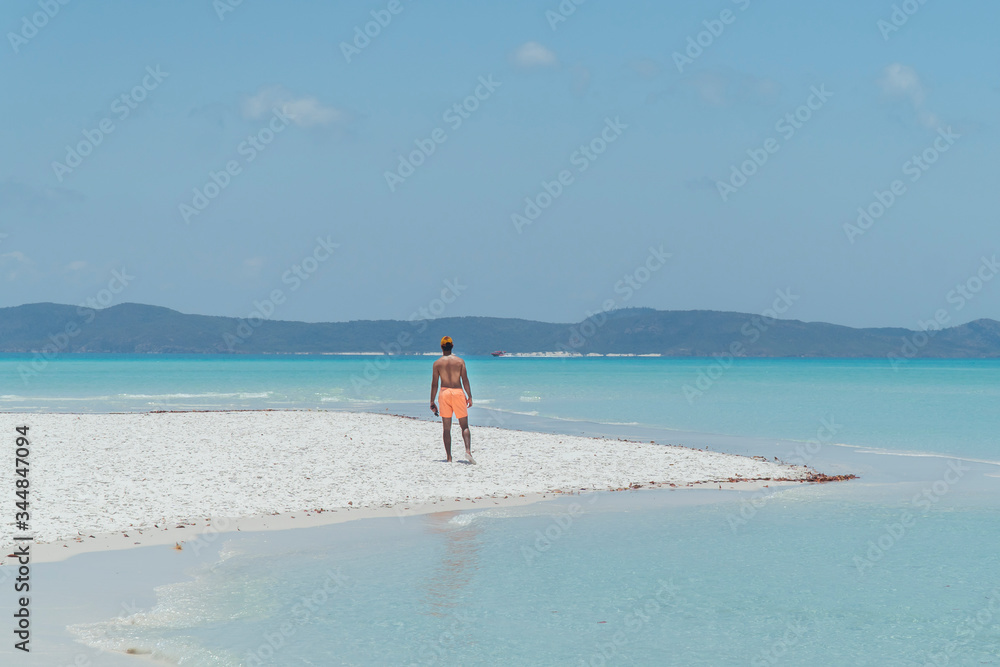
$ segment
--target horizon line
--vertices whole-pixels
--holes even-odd
[[[810,321],[769,316],[765,314],[726,310],[702,309],[660,309],[649,306],[624,306],[600,311],[580,320],[571,322],[552,322],[521,317],[486,315],[466,315],[442,317],[399,319],[395,318],[313,321],[297,320],[286,320],[264,317],[265,322],[314,325],[329,324],[348,324],[356,322],[391,322],[438,321],[452,319],[483,319],[516,320],[543,324],[573,326],[584,322],[601,313],[617,313],[633,310],[651,311],[657,313],[712,313],[745,316],[749,318],[764,318],[781,322],[809,324],[822,324],[856,330],[900,329],[905,331],[920,332],[928,329],[912,329],[901,326],[870,326],[860,327],[819,320]],[[248,318],[228,315],[213,315],[185,312],[170,307],[136,302],[125,302],[104,307],[95,308],[81,304],[75,305],[47,301],[0,307],[0,311],[35,306],[55,306],[101,312],[129,306],[163,309],[187,317],[207,317],[237,320],[243,320]],[[983,317],[945,327],[940,327],[941,331],[952,329],[982,321],[1000,323],[1000,320]]]

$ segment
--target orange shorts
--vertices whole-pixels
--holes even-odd
[[[444,418],[452,418],[453,413],[458,418],[464,418],[468,416],[467,403],[464,391],[460,388],[441,388],[438,399],[440,416]]]

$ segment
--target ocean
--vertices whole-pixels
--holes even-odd
[[[830,360],[740,359],[726,369],[716,359],[612,358],[512,358],[471,357],[467,359],[476,405],[509,414],[616,424],[632,424],[695,432],[806,440],[814,438],[826,417],[837,421],[837,441],[866,447],[941,453],[1000,460],[995,434],[1000,417],[996,409],[1000,395],[1000,360],[947,360],[911,361],[895,369],[885,360]],[[429,397],[430,357],[87,355],[57,358],[36,371],[30,355],[0,355],[0,411],[96,412],[204,409],[371,409],[410,405],[421,415]]]
[[[935,665],[1000,664],[1000,418],[1000,361],[911,361],[895,369],[884,360],[738,360],[727,366],[717,359],[469,357],[468,362],[475,403],[470,422],[536,430],[626,437],[804,462],[828,474],[857,473],[858,481],[733,493],[706,489],[586,494],[523,507],[368,520],[305,530],[227,536],[212,560],[184,580],[156,588],[155,603],[134,614],[76,626],[72,632],[86,644],[120,651],[139,647],[175,664],[192,665],[507,665]],[[428,417],[430,357],[262,357],[142,356],[62,357],[31,367],[32,356],[0,356],[0,410],[89,412],[203,409],[357,409]]]

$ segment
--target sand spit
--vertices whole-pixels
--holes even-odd
[[[479,465],[466,464],[457,425],[453,432],[455,464],[445,464],[439,424],[405,417],[364,413],[297,411],[203,412],[104,414],[6,414],[8,432],[21,425],[30,426],[30,530],[37,542],[84,541],[97,534],[122,534],[125,542],[148,544],[150,532],[205,524],[209,517],[267,517],[277,514],[338,512],[396,507],[399,512],[460,500],[464,505],[483,498],[515,500],[555,493],[720,483],[730,484],[756,480],[825,481],[809,468],[684,447],[473,426],[473,453]],[[7,513],[1,545],[8,554],[15,528]],[[9,465],[0,471],[0,486],[13,490],[15,470]]]

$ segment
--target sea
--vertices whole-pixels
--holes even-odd
[[[141,608],[69,625],[68,634],[82,647],[145,653],[169,665],[987,665],[1000,662],[1000,360],[754,359],[623,357],[466,357],[474,396],[471,425],[625,438],[780,459],[834,475],[858,475],[853,481],[732,491],[700,489],[583,493],[532,505],[365,520],[302,530],[224,535],[204,562],[154,590]],[[17,413],[246,409],[361,410],[433,419],[429,409],[430,356],[218,356],[68,355],[41,362],[31,354],[0,356],[0,411]]]

